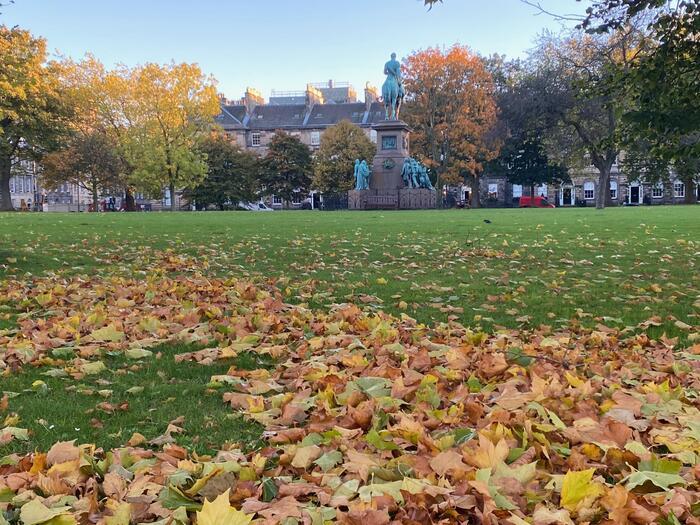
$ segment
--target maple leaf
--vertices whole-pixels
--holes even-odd
[[[592,481],[593,474],[595,473],[595,469],[590,469],[583,471],[568,471],[564,478],[561,493],[561,506],[570,511],[576,510],[580,503],[586,500],[594,499],[603,492],[600,485]]]
[[[479,438],[479,445],[477,450],[471,454],[465,452],[465,460],[469,463],[480,468],[491,468],[495,467],[504,461],[508,457],[509,451],[509,447],[507,443],[504,439],[499,440],[496,445],[487,437],[480,433]]]
[[[113,324],[109,325],[94,331],[90,333],[90,337],[92,337],[95,341],[114,342],[118,342],[122,341],[125,337],[125,333],[118,330]]]
[[[197,525],[248,525],[252,520],[253,516],[244,513],[232,507],[229,502],[229,494],[230,490],[228,490],[220,495],[212,502],[205,500],[202,510],[197,512]]]
[[[20,519],[24,525],[76,525],[77,523],[74,517],[69,514],[71,507],[48,508],[40,502],[36,500],[32,500],[21,507],[20,514]]]

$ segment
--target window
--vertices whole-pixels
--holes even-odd
[[[371,130],[370,133],[370,140],[374,143],[376,144],[377,142],[377,134],[376,130]]]
[[[300,204],[302,201],[302,194],[299,192],[295,192],[292,196],[292,203],[295,204]]]
[[[595,190],[594,183],[590,181],[588,181],[584,183],[584,199],[587,200],[593,200],[595,196]]]
[[[674,193],[675,197],[680,198],[684,198],[685,196],[685,184],[682,182],[675,182],[674,185]]]
[[[542,184],[536,188],[535,196],[547,197],[548,193],[548,189],[547,184]]]
[[[258,132],[253,132],[251,135],[251,143],[252,147],[259,147],[261,144],[261,134]]]
[[[654,198],[658,199],[663,198],[664,192],[663,182],[657,182],[652,188],[652,198]]]
[[[498,184],[494,183],[489,183],[488,188],[488,198],[491,199],[496,199],[498,196]]]
[[[311,144],[312,146],[316,146],[320,145],[320,132],[318,131],[312,131],[311,134]]]
[[[522,197],[523,192],[523,188],[522,185],[513,185],[513,198],[518,198]]]
[[[617,200],[618,196],[618,182],[615,180],[611,180],[610,183],[610,198],[613,200]]]
[[[15,193],[15,177],[11,177],[13,178],[10,178],[10,193]]]
[[[272,197],[272,201],[273,205],[282,205],[282,199],[280,196],[274,195]]]

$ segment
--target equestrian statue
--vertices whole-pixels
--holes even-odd
[[[382,98],[385,106],[386,116],[386,120],[399,120],[400,110],[405,93],[401,73],[401,66],[400,62],[396,60],[396,53],[391,53],[391,60],[386,63],[384,69],[384,74],[388,76],[382,87]]]

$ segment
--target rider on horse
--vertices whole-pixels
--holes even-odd
[[[398,120],[400,108],[405,92],[401,76],[401,66],[400,62],[396,60],[396,53],[391,53],[391,60],[386,63],[384,69],[384,74],[388,76],[382,88],[382,95],[386,110],[386,120]]]

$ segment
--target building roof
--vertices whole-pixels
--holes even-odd
[[[226,106],[226,110],[236,119],[241,123],[245,124],[245,120],[247,113],[247,109],[245,105],[233,105],[229,106]]]
[[[221,111],[214,120],[225,130],[244,129],[245,127],[243,123],[246,113],[245,106],[221,105]]]
[[[358,125],[362,124],[365,116],[366,108],[365,103],[352,103],[332,104],[317,104],[312,107],[309,117],[306,122],[306,127],[312,128],[332,126],[343,120],[347,120]]]
[[[268,105],[256,106],[253,110],[248,121],[248,127],[251,129],[270,129],[299,128],[303,127],[307,109],[305,104],[291,104],[287,105]]]
[[[369,125],[384,121],[386,118],[386,113],[385,108],[383,103],[378,101],[371,103],[365,123],[365,124]]]
[[[372,102],[368,110],[366,104],[361,102],[352,103],[336,103],[314,104],[310,107],[306,104],[260,105],[254,107],[249,114],[245,105],[223,105],[220,114],[215,120],[226,130],[264,130],[287,129],[321,129],[334,125],[343,120],[347,120],[359,126],[367,127],[385,120],[385,109],[382,102]]]

